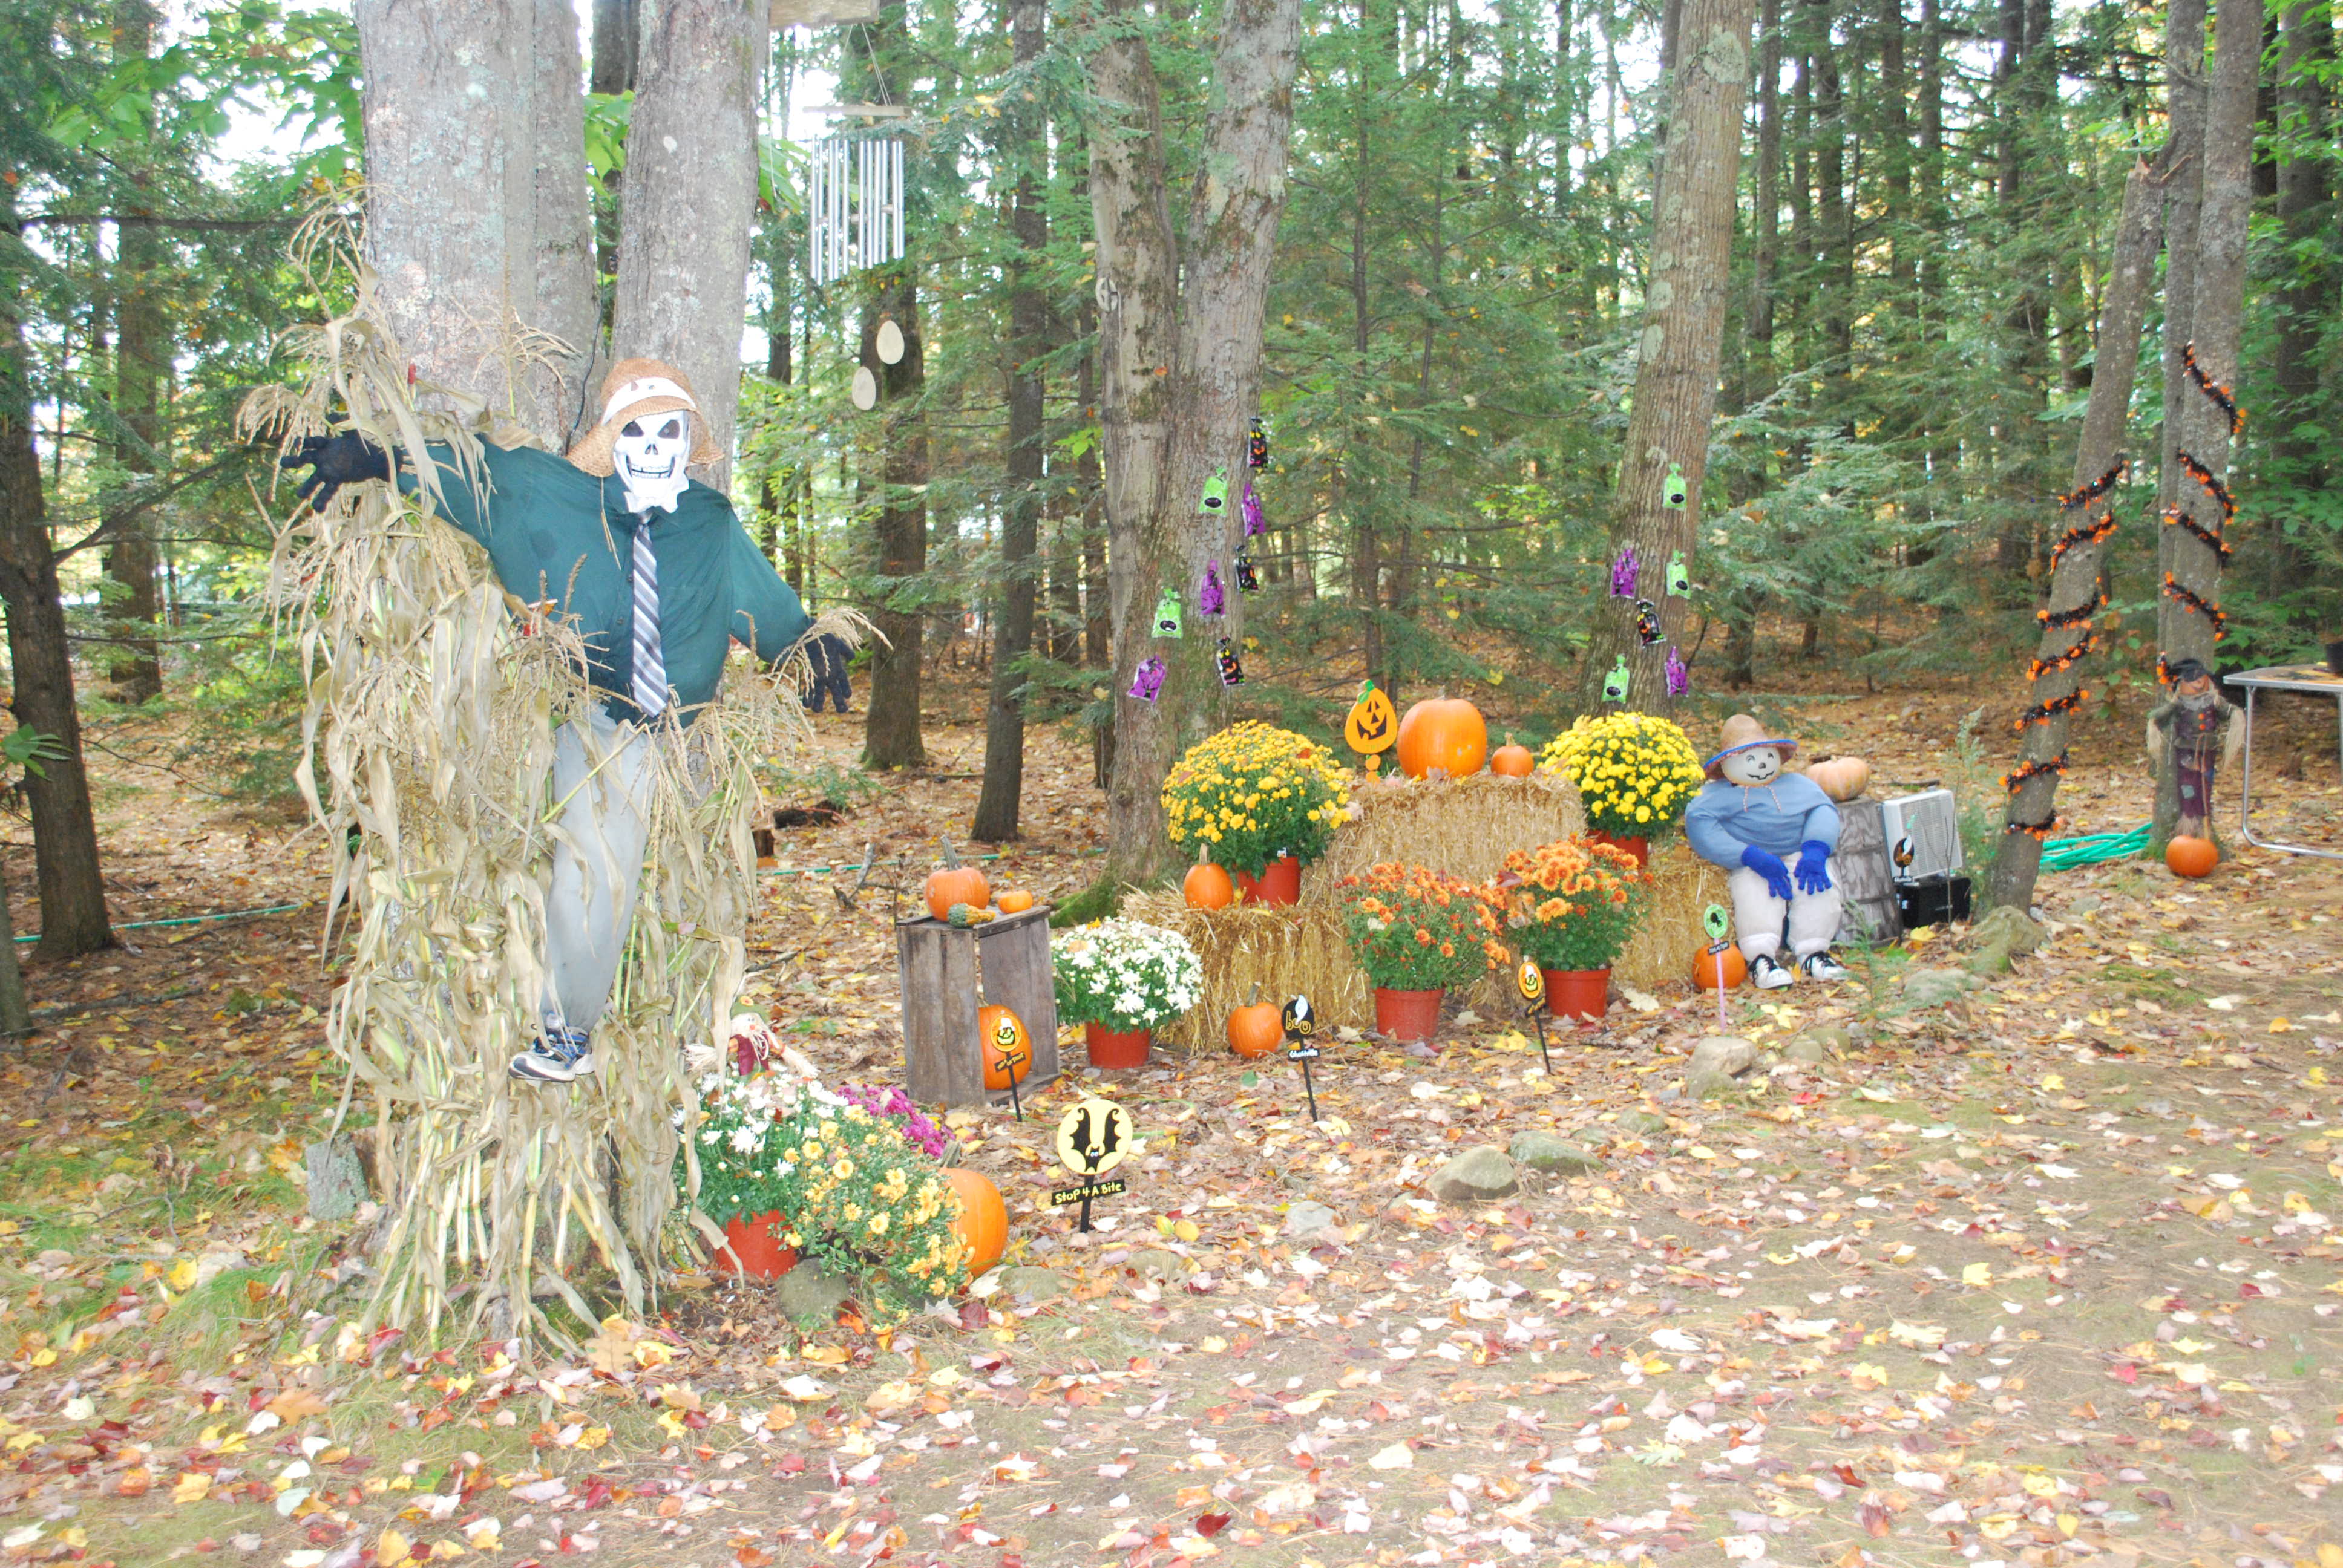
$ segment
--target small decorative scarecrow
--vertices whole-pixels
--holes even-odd
[[[1769,737],[1755,717],[1735,714],[1724,725],[1722,748],[1704,765],[1708,779],[1684,813],[1684,832],[1696,854],[1727,870],[1736,939],[1756,988],[1770,990],[1791,986],[1795,975],[1777,960],[1785,930],[1796,971],[1825,982],[1846,977],[1829,951],[1840,921],[1842,897],[1832,873],[1832,858],[1840,830],[1839,813],[1821,788],[1801,774],[1784,773],[1784,765],[1797,751],[1795,740]]]
[[[2170,765],[2176,769],[2178,812],[2176,832],[2179,837],[2204,838],[2217,766],[2236,758],[2244,739],[2244,727],[2236,721],[2238,709],[2220,697],[2213,673],[2199,660],[2188,657],[2169,666],[2173,696],[2148,712],[2145,738],[2147,754],[2159,766],[2169,747]]]

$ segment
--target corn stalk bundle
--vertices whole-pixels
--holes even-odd
[[[366,1325],[570,1342],[541,1303],[558,1298],[588,1325],[600,1316],[570,1276],[602,1271],[630,1314],[654,1307],[661,1265],[692,1255],[689,1231],[675,1223],[678,1151],[686,1152],[688,1192],[699,1183],[685,1132],[697,1113],[680,1047],[722,1041],[741,981],[754,860],[747,818],[759,799],[749,765],[809,729],[798,699],[809,674],[800,649],[749,700],[717,704],[687,731],[670,716],[652,731],[651,833],[634,924],[611,1000],[597,1031],[597,1071],[565,1089],[509,1081],[506,1060],[532,1043],[545,989],[545,899],[561,808],[551,786],[555,729],[589,705],[583,643],[569,626],[518,611],[471,541],[435,517],[430,483],[408,498],[382,484],[352,487],[323,512],[305,508],[278,532],[269,591],[297,628],[308,694],[299,786],[331,843],[350,845],[334,874],[335,904],[347,897],[346,976],[327,1016],[329,1043],[347,1066],[343,1114],[372,1112],[379,1217],[373,1251],[378,1275]],[[426,440],[453,445],[464,483],[478,480],[478,438],[515,445],[520,434],[462,396],[415,384],[375,305],[374,285],[347,229],[317,223],[304,229],[294,254],[323,298],[349,298],[347,313],[291,337],[298,379],[253,394],[244,425],[289,443],[336,420],[392,453],[401,471],[435,476]],[[502,347],[518,363],[546,347],[508,331]],[[826,617],[818,629],[859,638],[858,628]],[[454,412],[418,409],[426,392]]]

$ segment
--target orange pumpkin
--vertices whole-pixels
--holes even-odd
[[[1698,990],[1714,992],[1718,987],[1718,964],[1723,963],[1725,990],[1737,989],[1746,978],[1747,967],[1745,960],[1737,946],[1727,946],[1720,955],[1704,949],[1695,957],[1693,968],[1694,983]]]
[[[1234,901],[1235,889],[1228,869],[1205,859],[1201,859],[1188,870],[1183,880],[1183,891],[1189,907],[1211,910],[1225,909]]]
[[[1862,795],[1869,781],[1870,769],[1866,761],[1859,758],[1841,757],[1810,764],[1805,770],[1806,777],[1819,787],[1830,799],[1840,802],[1851,800]]]
[[[925,882],[925,898],[932,916],[939,920],[947,919],[953,906],[963,903],[973,909],[984,909],[990,901],[990,886],[981,871],[973,866],[949,866],[931,872]]]
[[[1397,749],[1399,766],[1410,778],[1423,779],[1434,768],[1455,779],[1480,772],[1487,758],[1487,729],[1483,718],[1473,704],[1463,699],[1441,698],[1422,700],[1413,705],[1401,721]]]
[[[997,905],[1003,914],[1019,913],[1032,909],[1036,898],[1031,892],[1022,890],[1005,890],[998,897]]]
[[[998,1004],[980,1007],[978,1018],[978,1032],[982,1051],[984,1085],[988,1090],[1007,1091],[1012,1087],[1012,1074],[1016,1083],[1022,1083],[1031,1070],[1031,1041],[1021,1018],[1011,1009]]]
[[[1529,749],[1514,742],[1512,736],[1508,733],[1506,744],[1496,750],[1490,758],[1489,766],[1491,773],[1508,778],[1525,778],[1531,776],[1535,767],[1535,759]]]
[[[1273,1001],[1255,1001],[1231,1010],[1226,1025],[1226,1037],[1232,1050],[1241,1058],[1250,1060],[1264,1058],[1280,1049],[1283,1040],[1283,1028],[1280,1007]],[[1257,986],[1253,994],[1258,997]]]
[[[2175,837],[2168,842],[2166,853],[2167,865],[2174,873],[2184,878],[2196,879],[2209,875],[2218,864],[2220,856],[2217,847],[2209,839],[2192,837]]]
[[[998,1264],[1005,1251],[1007,1221],[1004,1200],[996,1185],[982,1174],[963,1167],[951,1167],[943,1173],[959,1203],[953,1228],[963,1243],[969,1275],[972,1281]]]

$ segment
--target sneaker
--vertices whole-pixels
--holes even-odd
[[[1849,971],[1836,961],[1826,950],[1807,955],[1799,961],[1798,970],[1809,979],[1825,982],[1836,981],[1848,978]]]
[[[1782,966],[1770,955],[1762,955],[1751,961],[1749,968],[1752,981],[1756,989],[1768,990],[1787,988],[1794,983],[1794,976],[1791,970]]]
[[[515,1056],[508,1066],[511,1078],[530,1081],[567,1082],[593,1070],[595,1064],[588,1033],[572,1028],[548,1024],[538,1040],[527,1051]]]

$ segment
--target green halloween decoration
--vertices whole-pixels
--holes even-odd
[[[1729,914],[1722,905],[1712,903],[1705,908],[1703,917],[1704,927],[1712,941],[1721,941],[1725,940],[1731,929]]]
[[[1617,656],[1613,670],[1606,677],[1603,690],[1603,697],[1605,701],[1624,703],[1628,697],[1630,674],[1625,655]]]
[[[1178,638],[1182,637],[1182,603],[1180,592],[1176,588],[1165,588],[1154,611],[1153,636]]]
[[[1665,569],[1665,590],[1667,595],[1674,597],[1689,597],[1688,572],[1683,551],[1674,551]]]
[[[1668,508],[1681,509],[1686,505],[1689,488],[1678,465],[1672,462],[1664,485],[1664,505]]]
[[[1205,481],[1199,507],[1200,513],[1216,517],[1223,515],[1227,506],[1229,484],[1226,468],[1218,470]]]

